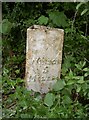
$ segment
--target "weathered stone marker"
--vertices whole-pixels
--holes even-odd
[[[61,67],[62,57],[62,51],[64,35],[64,30],[55,28],[46,27],[44,26],[35,25],[27,29],[27,37],[26,54],[26,85],[28,90],[31,90],[42,93],[47,93],[50,89],[51,91],[52,87],[56,81],[55,77],[56,78],[60,78]]]

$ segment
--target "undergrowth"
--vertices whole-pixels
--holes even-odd
[[[3,7],[2,12],[3,10],[2,31],[1,29],[2,37],[2,42],[3,48],[2,46],[3,53],[2,58],[3,56],[3,61],[2,92],[2,112],[3,110],[2,117],[5,118],[87,118],[89,115],[89,43],[88,28],[89,6],[88,2],[86,3],[2,3]],[[24,79],[25,75],[25,57],[26,53],[25,49],[26,45],[26,32],[27,28],[34,24],[43,25],[58,28],[64,29],[65,33],[64,38],[63,57],[62,66],[61,77],[53,87],[53,89],[46,94],[41,95],[40,93],[33,93],[33,91],[27,91],[25,87]]]

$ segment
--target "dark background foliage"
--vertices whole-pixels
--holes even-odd
[[[89,89],[88,90],[89,84],[89,31],[88,26],[89,28],[89,3],[70,3],[66,2],[64,3],[60,2],[48,3],[39,3],[35,2],[29,3],[26,2],[22,3],[18,2],[18,3],[14,2],[14,3],[9,2],[7,3],[2,3],[2,11],[3,15],[2,24],[2,42],[3,48],[2,46],[3,54],[2,56],[3,60],[3,96],[3,116],[6,117],[19,117],[23,118],[23,117],[27,118],[34,117],[47,117],[51,118],[60,117],[66,118],[79,117],[87,117],[88,115],[88,111]],[[24,86],[25,69],[26,43],[26,34],[27,28],[35,24],[43,25],[47,26],[64,29],[65,32],[64,39],[63,55],[62,68],[61,79],[65,81],[65,84],[61,82],[57,84],[59,84],[60,88],[56,85],[54,86],[54,90],[48,93],[45,97],[45,98],[38,93],[35,94],[33,98],[32,93],[26,90]],[[60,103],[60,107],[56,106]],[[52,100],[54,96],[55,100]],[[51,105],[49,104],[51,101]]]

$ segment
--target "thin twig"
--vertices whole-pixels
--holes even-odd
[[[73,30],[75,19],[77,15],[78,10],[77,9],[74,15],[74,17],[72,23],[72,30]]]

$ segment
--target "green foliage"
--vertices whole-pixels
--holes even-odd
[[[55,98],[54,94],[50,93],[49,93],[45,96],[44,103],[45,104],[50,107],[52,106],[55,99]]]
[[[12,23],[7,20],[9,19],[4,19],[0,25],[0,33],[7,34],[9,33],[12,27]]]
[[[62,90],[64,88],[65,84],[64,80],[59,80],[61,81],[57,81],[55,85],[53,87],[54,90],[57,91]]]
[[[85,9],[81,12],[81,16],[85,14],[89,9]]]
[[[2,46],[3,52],[3,70],[2,85],[3,109],[3,118],[72,118],[70,119],[77,118],[84,118],[89,116],[89,45],[88,26],[89,7],[89,3],[88,2],[84,3],[3,3],[3,20],[0,26],[0,31],[3,35],[2,39],[3,43],[3,48]],[[65,32],[64,42],[62,66],[61,79],[57,81],[53,87],[53,90],[45,95],[41,95],[40,93],[33,93],[33,91],[27,91],[25,87],[24,80],[25,64],[26,46],[26,32],[27,28],[34,24],[44,25],[52,27],[63,28]],[[2,31],[1,29],[2,26]]]
[[[52,22],[53,24],[59,27],[63,27],[63,28],[67,26],[67,20],[66,22],[67,18],[66,15],[62,12],[56,11],[51,12],[47,13],[49,14],[49,18]]]
[[[81,2],[82,3],[79,3],[76,7],[77,11],[81,6],[81,5],[85,4]]]
[[[48,22],[48,18],[42,15],[42,16],[38,18],[38,23],[41,24],[46,25]]]
[[[3,100],[8,94],[8,99],[4,101],[3,108],[3,117],[10,117],[29,118],[40,118],[38,117],[47,118],[77,118],[88,117],[88,108],[89,104],[86,103],[87,99],[89,99],[89,83],[88,78],[83,75],[87,73],[88,77],[89,75],[89,68],[84,67],[86,66],[85,62],[80,62],[81,63],[76,64],[75,63],[76,75],[71,69],[69,72],[69,69],[63,79],[57,81],[57,83],[55,83],[53,90],[46,94],[43,99],[42,94],[36,93],[33,97],[33,92],[31,91],[27,91],[23,85],[23,80],[19,78],[18,78],[15,80],[10,80],[10,78],[8,78],[8,70],[4,69],[4,73],[3,88],[4,91],[2,92],[4,93]],[[83,72],[81,76],[77,75],[77,71],[82,72]],[[80,66],[81,64],[81,70],[80,71]],[[11,91],[15,90],[14,91],[14,92]],[[7,88],[8,85],[8,90]],[[65,65],[64,67],[66,67]]]
[[[89,3],[88,5],[85,1],[85,3],[80,3],[76,6],[76,10],[79,10],[80,7],[83,6],[85,7],[81,13],[81,16],[87,13],[88,16],[89,14]]]

